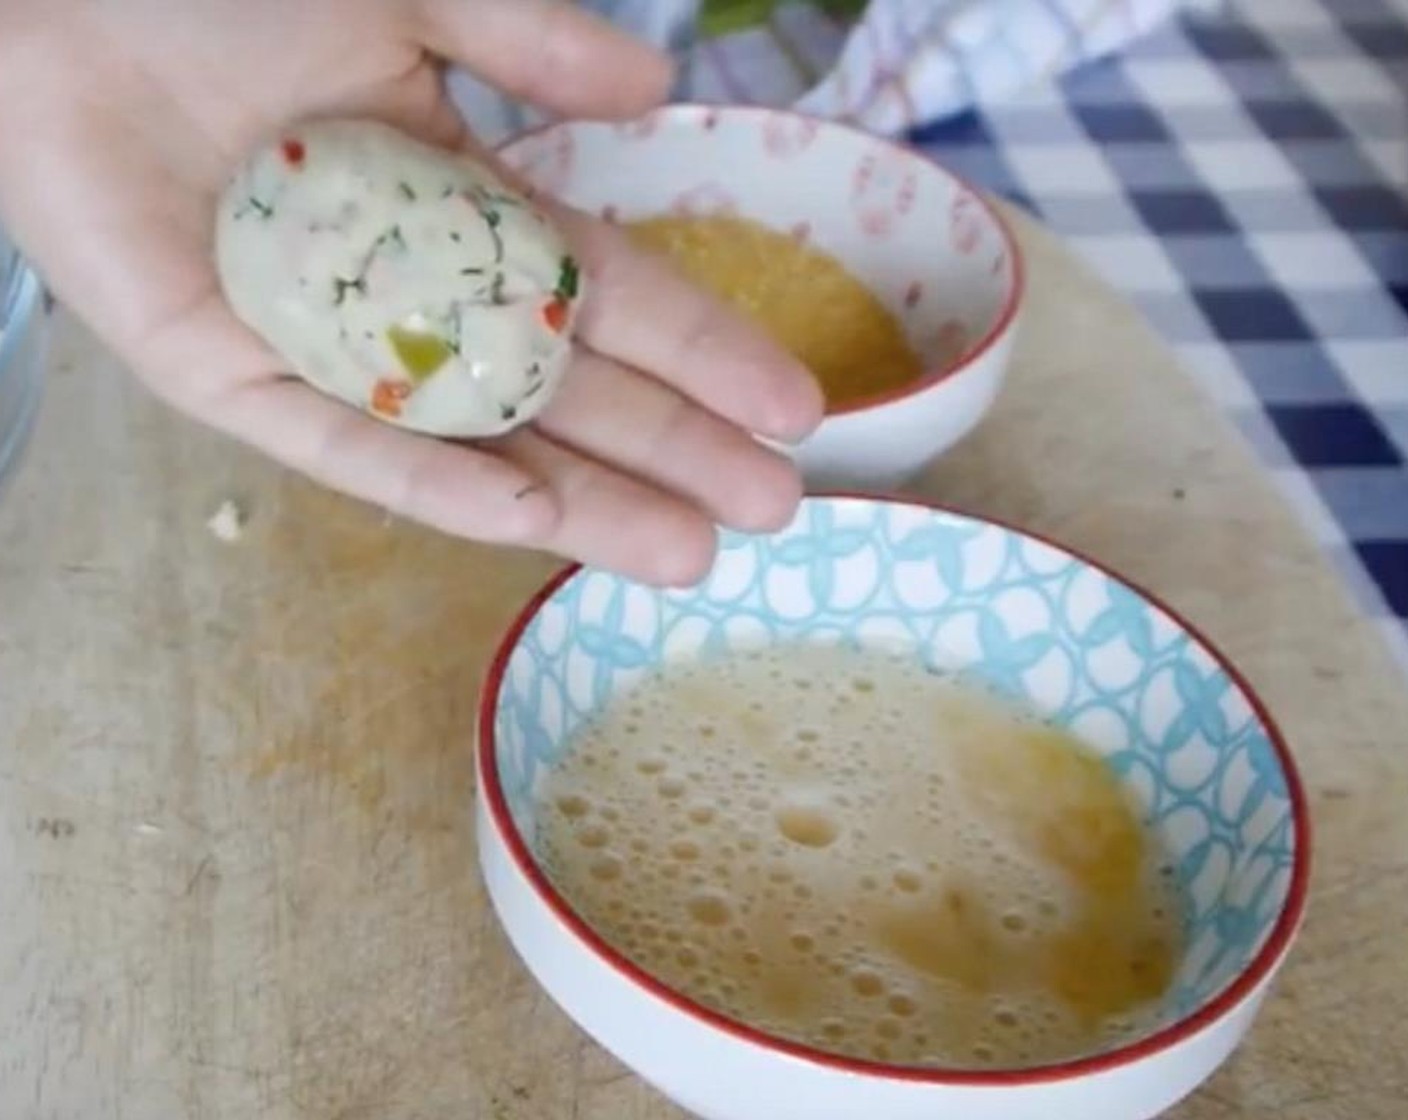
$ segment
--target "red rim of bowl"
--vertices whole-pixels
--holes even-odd
[[[1046,545],[1104,574],[1162,611],[1198,643],[1245,696],[1274,749],[1287,785],[1295,833],[1295,851],[1291,883],[1274,927],[1256,956],[1218,995],[1183,1018],[1129,1044],[1069,1061],[1012,1070],[968,1070],[893,1065],[844,1057],[781,1039],[704,1007],[644,971],[612,947],[585,922],[547,880],[513,822],[499,778],[494,719],[508,662],[530,622],[560,589],[584,570],[581,564],[571,564],[549,579],[521,610],[500,643],[487,672],[480,699],[477,756],[479,784],[495,826],[517,868],[558,921],[619,976],[693,1020],[775,1054],[801,1060],[839,1072],[916,1083],[955,1086],[1021,1086],[1055,1082],[1123,1067],[1166,1051],[1216,1023],[1271,975],[1288,949],[1304,913],[1309,886],[1311,837],[1308,808],[1299,772],[1284,737],[1261,698],[1231,661],[1197,628],[1153,594],[1104,565],[1059,542],[1010,523],[918,499],[881,497],[860,492],[835,491],[807,496],[819,500],[878,502],[915,508],[985,523]]]
[[[950,362],[936,367],[905,386],[865,396],[839,407],[827,406],[825,418],[840,417],[889,405],[920,394],[976,365],[1010,330],[1020,308],[1026,287],[1026,260],[1010,226],[989,197],[972,182],[915,149],[897,141],[836,120],[804,114],[794,110],[752,105],[711,105],[693,102],[674,102],[646,113],[667,122],[670,118],[685,119],[707,113],[732,116],[780,117],[814,122],[824,130],[845,133],[876,146],[887,149],[948,179],[970,194],[999,233],[1011,264],[1010,279],[1000,312],[985,333]],[[605,122],[568,120],[545,123],[520,132],[494,146],[500,156],[517,145],[549,131],[586,124],[600,126]]]

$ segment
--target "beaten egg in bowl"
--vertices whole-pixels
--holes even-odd
[[[667,214],[628,223],[628,229],[637,242],[664,255],[689,278],[752,318],[814,374],[830,408],[850,406],[869,397],[902,389],[922,377],[923,366],[896,316],[833,255],[751,219],[728,215],[696,216]]]

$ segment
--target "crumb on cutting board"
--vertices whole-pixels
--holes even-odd
[[[225,543],[235,543],[242,536],[245,520],[243,512],[233,500],[225,499],[207,522],[208,528],[215,537]]]

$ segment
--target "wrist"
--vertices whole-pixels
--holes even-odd
[[[69,0],[0,0],[0,177],[16,160],[15,151],[48,115],[47,106],[52,101],[56,76],[65,70],[65,41],[83,38],[75,30],[75,4]],[[21,169],[10,167],[16,174]]]
[[[0,0],[0,91],[6,98],[1,102],[0,125],[18,115],[12,111],[11,97],[24,97],[26,90],[34,87],[52,67],[45,65],[46,56],[51,62],[65,41],[82,38],[76,31],[78,9],[82,5],[76,0]]]
[[[55,74],[61,69],[55,31],[59,17],[71,7],[67,0],[56,0],[51,6],[43,0],[0,0],[0,224],[6,228],[7,237],[25,252],[26,232],[33,205],[26,205],[27,181],[35,175],[34,141],[53,120],[49,111]]]

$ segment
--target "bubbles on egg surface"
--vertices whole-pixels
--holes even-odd
[[[887,1002],[887,1006],[892,1013],[902,1018],[908,1018],[914,1016],[918,1010],[918,1005],[914,998],[902,993],[897,993],[890,996]]]
[[[835,815],[824,808],[805,804],[786,804],[777,809],[775,815],[776,827],[783,837],[795,844],[810,848],[824,848],[833,844],[840,832],[840,824]]]
[[[702,851],[698,843],[692,840],[680,839],[671,842],[668,849],[671,857],[676,860],[683,862],[691,862],[696,861],[700,858]]]
[[[917,872],[908,868],[900,868],[893,873],[892,880],[894,886],[900,891],[906,893],[918,893],[924,885],[923,877]]]
[[[1085,1046],[1078,1017],[1060,1013],[1048,1022],[1042,1001],[999,992],[972,1018],[947,982],[923,972],[876,938],[877,921],[939,904],[955,869],[969,873],[958,930],[985,922],[984,942],[1029,952],[1079,921],[1078,893],[1062,883],[1045,857],[1001,837],[969,799],[961,751],[990,733],[984,713],[955,707],[954,735],[930,741],[912,731],[933,707],[938,679],[910,666],[900,670],[901,684],[881,665],[829,674],[769,650],[750,667],[746,659],[689,673],[681,694],[708,698],[703,708],[658,698],[642,701],[638,717],[607,711],[594,727],[591,752],[609,766],[558,766],[545,787],[557,812],[543,815],[541,829],[568,842],[539,845],[555,883],[579,883],[583,897],[569,896],[586,919],[648,972],[715,1009],[810,1045],[862,1057],[883,1045],[894,1062],[976,1067],[1049,1060]],[[1170,925],[1182,911],[1171,889],[1143,907],[1142,920]],[[1099,1040],[1130,1037],[1148,1020],[1132,1013],[1128,1030],[1103,1022]],[[776,689],[799,676],[814,686],[790,694],[786,711],[778,711]],[[646,917],[631,924],[621,907],[624,896]],[[832,704],[831,678],[844,682],[845,703]],[[767,978],[797,975],[803,994]],[[613,859],[605,879],[598,878],[596,855]]]
[[[603,825],[588,825],[578,830],[576,834],[577,841],[582,847],[594,849],[604,848],[611,841],[611,831]]]
[[[733,917],[732,907],[727,897],[719,892],[713,891],[697,891],[688,901],[686,905],[687,912],[694,921],[702,925],[715,927],[728,925]]]
[[[688,813],[688,818],[692,824],[703,826],[713,823],[718,813],[712,804],[700,803],[690,806]],[[703,781],[702,777],[698,780]]]
[[[556,799],[556,807],[562,815],[571,819],[577,819],[585,816],[590,812],[591,804],[585,797],[573,794],[566,794]]]
[[[597,857],[590,865],[589,870],[592,877],[601,881],[608,882],[620,879],[623,869],[622,861],[615,856],[607,854]]]

